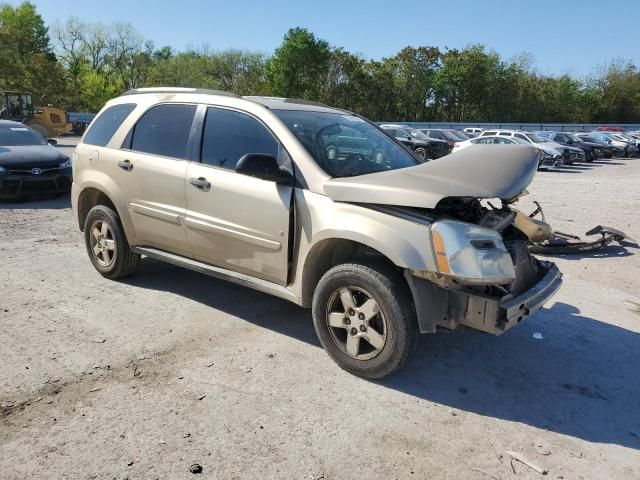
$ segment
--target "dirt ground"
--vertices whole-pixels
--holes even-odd
[[[547,479],[640,479],[640,314],[633,310],[640,304],[640,249],[613,246],[600,254],[556,258],[565,275],[565,285],[545,310],[499,338],[469,331],[421,337],[418,355],[400,374],[380,382],[365,381],[342,372],[324,353],[315,337],[309,312],[270,296],[144,258],[135,276],[119,282],[103,279],[91,266],[69,208],[68,197],[0,205],[0,478],[155,479],[199,478],[188,471],[195,462],[203,467],[202,478],[219,479],[427,479],[535,479],[543,476],[504,453],[512,450],[548,470]],[[614,160],[538,173],[523,204],[539,199],[555,228],[580,234],[599,223],[615,227],[640,240],[640,160]],[[71,140],[64,138],[62,149],[73,149]]]

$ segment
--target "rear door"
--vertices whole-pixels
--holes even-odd
[[[288,159],[287,154],[272,133],[257,119],[244,112],[216,107],[208,107],[202,128],[201,163],[194,162],[189,165],[186,182],[186,197],[187,205],[186,222],[188,239],[194,259],[283,285],[287,284],[290,213],[292,197],[292,187],[236,173],[234,169],[239,159],[245,154],[252,153],[270,154],[280,159]]]
[[[137,245],[149,246],[184,255],[189,255],[186,230],[183,224],[186,213],[185,176],[192,153],[191,145],[192,127],[197,106],[190,104],[160,104],[152,107],[143,114],[129,133],[113,167],[121,179],[119,184],[126,188],[124,192],[128,198],[128,207],[135,230]]]

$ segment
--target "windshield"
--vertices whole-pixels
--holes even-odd
[[[468,140],[471,138],[461,132],[453,130],[450,130],[449,132],[455,139],[465,141],[463,140]]]
[[[575,134],[570,133],[566,133],[565,135],[575,142],[582,142],[583,140]]]
[[[349,177],[415,166],[420,162],[387,135],[368,122],[354,115],[339,113],[287,110],[272,110],[292,132],[324,171],[332,177]]]
[[[410,132],[412,137],[422,140],[429,140],[430,138],[422,132],[421,131],[416,129],[412,129]]]
[[[603,145],[607,143],[601,140],[601,139],[590,136],[586,135],[588,136],[577,137],[580,138],[582,142],[583,141],[594,143],[602,144]]]
[[[543,143],[551,141],[547,138],[543,138],[535,134],[531,133],[527,133],[526,135],[532,142],[537,143]]]
[[[42,145],[46,144],[45,140],[39,135],[27,127],[4,127],[0,126],[0,146],[19,146]]]

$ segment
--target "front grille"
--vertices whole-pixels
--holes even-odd
[[[61,193],[69,191],[71,187],[71,181],[68,177],[57,175],[47,176],[43,175],[39,176],[34,175],[30,178],[14,178],[6,179],[0,182],[0,195],[7,196],[16,196],[34,194],[57,193]]]
[[[47,161],[31,161],[27,163],[23,162],[17,163],[3,163],[2,166],[7,170],[12,170],[23,171],[30,170],[33,168],[47,169],[58,168],[63,160],[55,160],[53,161],[49,160]]]

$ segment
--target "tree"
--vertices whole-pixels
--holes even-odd
[[[328,42],[316,38],[314,34],[303,28],[298,27],[289,30],[285,36],[283,42],[266,64],[265,71],[265,78],[272,94],[277,96],[316,99],[320,96],[322,82],[326,77],[331,53]]]
[[[48,31],[41,16],[37,12],[35,6],[29,2],[25,2],[16,7],[6,4],[0,6],[0,89],[5,90],[14,90],[30,92],[34,94],[35,101],[40,104],[56,101],[64,89],[63,83],[63,72],[52,51]]]

